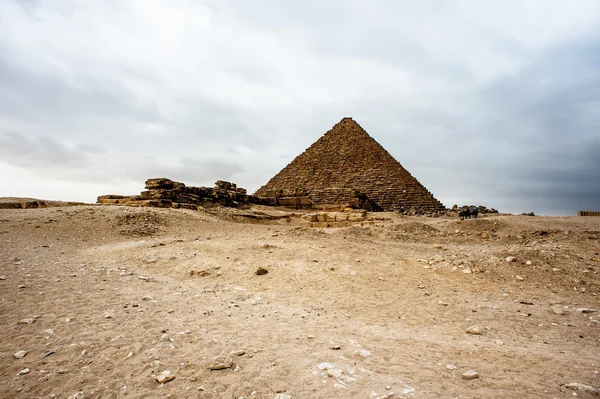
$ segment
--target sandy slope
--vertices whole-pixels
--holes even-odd
[[[333,229],[315,229],[286,225],[285,219],[262,224],[233,222],[221,216],[192,211],[91,206],[0,211],[0,307],[0,397],[7,398],[67,397],[82,391],[86,398],[275,398],[278,392],[297,398],[378,398],[394,392],[396,398],[567,398],[574,392],[563,385],[574,381],[600,387],[600,313],[579,313],[576,308],[600,309],[600,218],[493,216],[463,222],[447,218],[432,219],[385,214],[374,226]],[[215,372],[207,367],[218,356],[232,357],[233,367]],[[177,378],[161,386],[153,376],[169,369]],[[471,369],[478,371],[480,379],[464,380],[461,373]],[[465,331],[474,324],[482,327],[483,335],[471,335]],[[259,266],[268,269],[268,274],[259,276],[254,273]],[[21,360],[12,355],[20,349],[28,352]],[[32,324],[19,324],[20,319],[35,318]],[[578,392],[579,397],[592,397],[592,393]],[[18,375],[26,367],[30,373]]]

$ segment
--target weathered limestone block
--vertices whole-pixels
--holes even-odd
[[[163,178],[151,178],[146,181],[145,184],[146,189],[164,189],[169,190],[173,189],[174,183],[171,179]]]
[[[215,187],[219,189],[230,190],[236,190],[237,185],[226,181],[219,180],[215,183]]]

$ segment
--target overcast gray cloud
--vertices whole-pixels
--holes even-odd
[[[216,179],[229,179],[253,192],[344,116],[352,116],[448,207],[456,203],[478,203],[512,212],[532,211],[553,214],[573,214],[579,209],[600,209],[600,13],[597,0],[543,0],[492,2],[474,0],[378,1],[307,0],[282,2],[273,0],[176,1],[144,0],[91,2],[75,0],[0,1],[0,172],[4,177],[0,195],[20,195],[93,201],[98,194],[141,192],[145,178],[163,176],[198,185],[212,185]]]

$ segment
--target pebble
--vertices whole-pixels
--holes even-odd
[[[173,380],[175,377],[169,370],[165,370],[158,375],[156,377],[156,381],[162,384]]]
[[[479,378],[479,375],[477,371],[473,370],[468,370],[462,374],[462,378],[468,380],[476,379]]]
[[[439,300],[438,303],[439,305],[444,306],[448,306],[448,303],[442,300]]]
[[[555,267],[551,269],[553,270],[551,271],[557,272],[562,270],[562,269]]]
[[[516,261],[516,257],[512,256],[509,256],[505,258],[506,262],[512,262]]]
[[[456,370],[457,368],[456,366],[452,364],[449,364],[445,367],[449,370]]]
[[[259,276],[268,274],[268,270],[267,269],[262,267],[258,267],[256,271],[255,272],[256,275],[260,275]]]
[[[3,274],[1,277],[0,275],[0,280],[5,280],[6,278]]]
[[[44,330],[40,333],[42,334],[51,335],[53,335],[55,331],[53,329],[49,328],[49,329]]]
[[[330,342],[330,349],[335,350],[339,350],[341,349],[341,345],[333,342]]]
[[[246,353],[245,350],[235,350],[230,353],[233,356],[242,356]]]
[[[475,325],[470,327],[465,331],[468,333],[474,335],[482,335],[483,330],[481,326]]]
[[[26,287],[25,285],[18,285],[17,287],[18,289],[22,289]]]
[[[365,358],[372,356],[372,353],[369,351],[365,349],[362,349],[358,351],[359,355]]]
[[[30,369],[28,368],[24,368],[26,369],[21,369],[23,370],[19,371],[18,375],[24,375],[29,373],[30,371]]]
[[[563,306],[555,306],[551,308],[555,315],[564,315],[565,313],[565,311]]]
[[[68,399],[85,399],[85,396],[83,392],[76,392],[69,396]]]
[[[142,300],[152,300],[154,299],[153,296],[149,295],[146,295],[142,297]]]
[[[531,260],[527,260],[525,264],[528,265],[532,265],[532,261]]]
[[[317,367],[320,370],[326,370],[335,368],[335,366],[333,364],[325,362],[318,364]]]
[[[104,319],[111,319],[115,316],[111,313],[106,313],[104,317]]]
[[[275,397],[274,399],[292,399],[292,396],[288,394],[284,393],[278,393]]]
[[[515,276],[517,280],[522,281],[524,280],[524,277],[520,276],[521,275],[517,275]]]
[[[233,361],[230,357],[226,356],[219,356],[207,365],[207,368],[212,371],[219,370],[227,369],[233,367]]]
[[[28,352],[24,350],[20,350],[16,352],[13,355],[15,359],[22,359]]]
[[[159,341],[163,342],[168,341],[170,341],[171,338],[170,337],[168,334],[164,333],[165,334],[162,334],[159,340]]]

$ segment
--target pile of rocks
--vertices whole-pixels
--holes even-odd
[[[489,209],[486,206],[480,205],[478,206],[477,207],[478,213],[482,214],[495,213],[499,213],[499,211],[493,208]],[[459,207],[459,206],[455,204],[450,210],[451,212],[455,212],[457,213],[461,211],[461,210],[472,209],[476,206],[474,205],[464,205]]]
[[[276,205],[272,199],[265,199],[247,194],[245,189],[237,187],[234,183],[218,180],[213,188],[187,186],[183,183],[164,178],[153,178],[147,180],[145,184],[146,190],[139,195],[128,196],[114,195],[98,196],[97,203],[107,205],[122,205],[148,207],[179,208],[196,210],[200,206],[208,206],[217,204],[229,207],[237,207],[241,205],[251,204]]]

